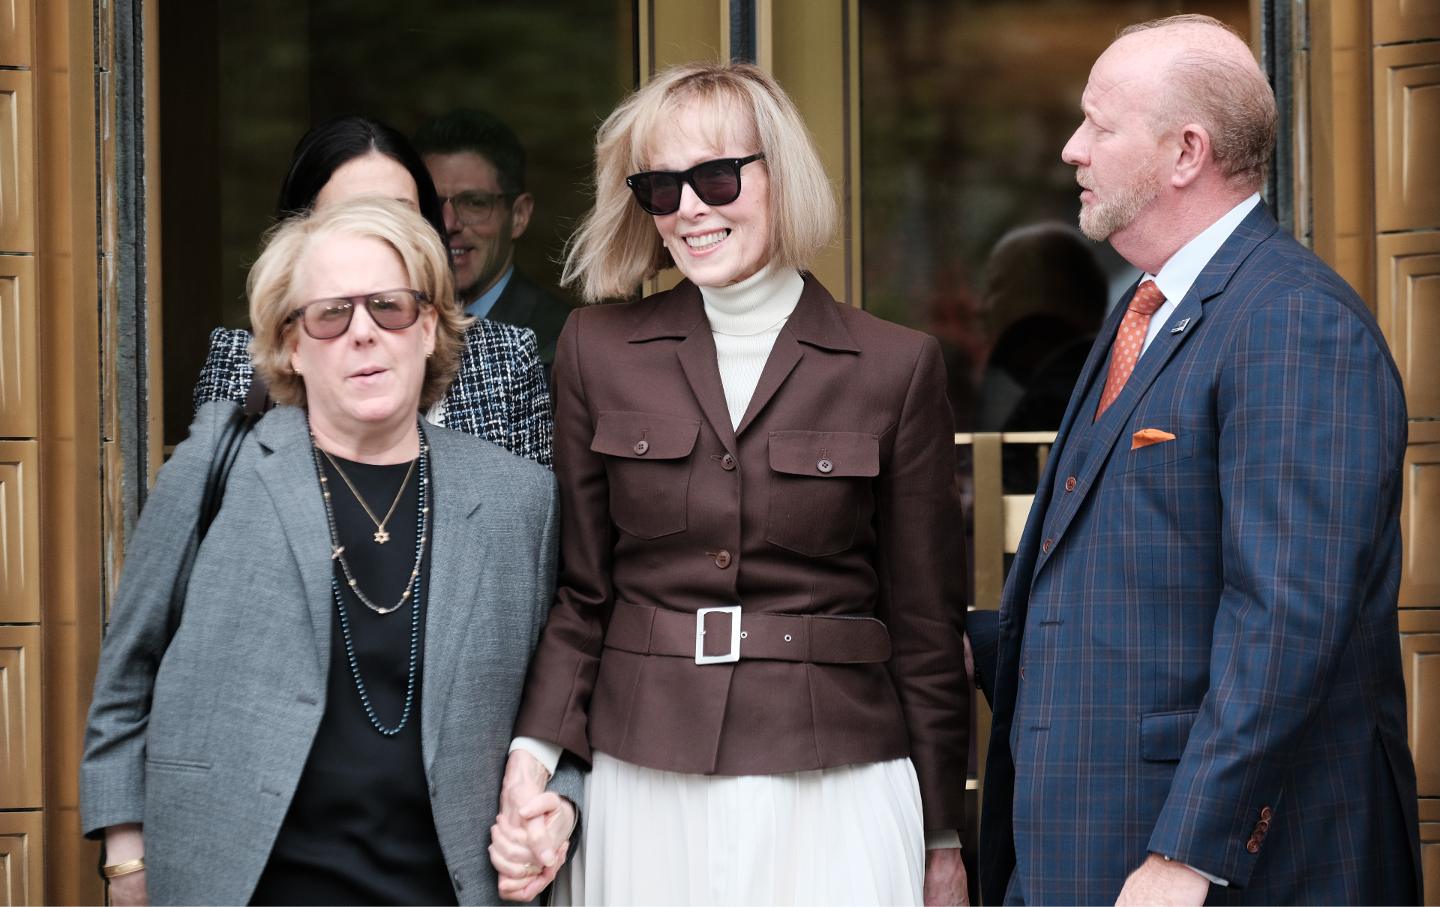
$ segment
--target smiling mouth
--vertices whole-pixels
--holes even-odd
[[[685,243],[692,251],[702,252],[711,249],[723,242],[731,233],[731,229],[722,229],[707,233],[691,235],[683,237]]]
[[[452,263],[458,259],[462,258],[474,250],[470,247],[459,247],[451,246],[448,250]]]

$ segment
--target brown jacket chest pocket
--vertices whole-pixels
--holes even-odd
[[[879,439],[871,434],[844,432],[781,431],[769,434],[770,489],[766,536],[769,543],[812,557],[834,555],[851,547],[858,524],[871,518],[874,506],[871,482],[879,473]]]
[[[605,456],[612,520],[619,529],[638,538],[652,539],[682,531],[686,526],[686,509],[691,466],[690,459],[698,434],[699,422],[669,415],[613,411],[599,413],[590,450]]]

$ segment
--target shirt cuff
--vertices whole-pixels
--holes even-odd
[[[522,750],[532,755],[546,770],[553,777],[564,748],[556,744],[534,738],[521,736],[513,739],[509,747],[509,752]]]
[[[962,846],[958,830],[954,829],[942,829],[926,832],[926,850],[951,849],[960,849]]]
[[[1186,863],[1181,865],[1183,865],[1205,878],[1212,884],[1224,887],[1228,887],[1228,881],[1213,875]]]

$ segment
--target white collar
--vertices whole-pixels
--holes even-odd
[[[1220,248],[1244,219],[1260,202],[1260,195],[1256,192],[1238,204],[1176,252],[1153,278],[1168,302],[1177,304],[1185,297],[1200,274]],[[1146,274],[1141,279],[1150,279],[1151,275]]]
[[[756,274],[735,284],[723,287],[700,287],[706,314],[713,332],[729,335],[746,336],[764,333],[777,327],[793,312],[803,290],[804,283],[798,272],[789,268],[778,268],[768,264]]]

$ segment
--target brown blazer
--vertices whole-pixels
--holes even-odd
[[[940,350],[933,339],[838,303],[808,275],[799,304],[778,336],[738,432],[731,427],[701,294],[689,281],[635,303],[577,309],[567,321],[557,350],[555,464],[562,497],[561,569],[557,601],[532,664],[516,733],[556,742],[587,760],[592,747],[630,763],[669,771],[729,775],[791,772],[910,756],[918,772],[927,829],[961,828],[968,741],[968,692],[962,649],[966,579],[962,524],[953,474],[953,429]],[[693,652],[697,610],[737,604],[743,607],[739,662],[698,665]],[[731,642],[729,614],[706,617],[705,653],[725,653]]]

